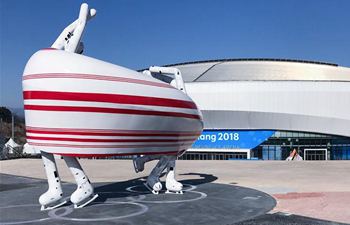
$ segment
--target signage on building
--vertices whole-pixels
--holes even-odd
[[[192,148],[225,148],[248,149],[252,149],[262,143],[273,135],[275,131],[266,130],[250,131],[225,130],[204,130],[203,132],[197,140],[193,145]]]

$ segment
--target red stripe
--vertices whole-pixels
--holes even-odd
[[[48,143],[28,142],[29,145],[38,146],[56,147],[60,147],[79,148],[116,148],[114,149],[121,148],[146,148],[165,147],[180,147],[186,145],[190,145],[189,143],[173,144],[163,144],[139,145],[80,145],[66,144]]]
[[[139,130],[111,129],[100,129],[80,128],[54,128],[40,127],[26,126],[26,129],[29,129],[39,131],[64,131],[83,132],[92,132],[111,133],[115,132],[126,133],[139,133],[146,134],[163,133],[176,134],[193,135],[197,135],[201,134],[200,132],[196,131],[188,131],[160,130]]]
[[[116,108],[91,107],[73,106],[57,106],[35,105],[24,105],[24,109],[27,110],[51,111],[60,111],[81,112],[88,112],[103,113],[124,114],[142,115],[151,116],[157,116],[176,117],[180,117],[200,120],[200,119],[199,115],[195,115],[191,114],[175,112],[156,111],[146,110],[122,109]]]
[[[173,137],[188,136],[199,136],[202,132],[188,131],[180,131],[158,130],[133,130],[111,129],[100,129],[66,128],[50,128],[26,126],[27,133],[50,134],[73,135],[78,135],[101,136],[169,136]]]
[[[175,88],[170,85],[166,83],[156,82],[146,80],[130,78],[113,76],[104,75],[88,74],[80,74],[58,73],[45,73],[43,74],[32,74],[24,75],[22,79],[24,80],[35,79],[39,79],[60,78],[68,78],[79,79],[100,80],[107,81],[122,82],[139,84],[158,87],[169,88]]]
[[[30,99],[53,100],[81,101],[98,102],[116,103],[123,104],[148,105],[156,106],[173,107],[180,108],[197,109],[195,104],[193,102],[174,99],[161,98],[155,97],[135,96],[131,95],[113,94],[89,93],[67,92],[40,91],[23,91],[23,98],[26,100]]]
[[[52,134],[71,135],[77,135],[96,136],[141,136],[148,137],[152,136],[163,137],[171,136],[175,137],[188,136],[198,136],[201,134],[199,133],[187,133],[189,134],[181,133],[155,133],[109,133],[89,132],[85,132],[65,131],[45,131],[28,129],[26,130],[28,133],[45,134]]]
[[[104,157],[117,156],[121,156],[140,155],[178,155],[179,152],[184,151],[182,150],[180,151],[174,151],[156,152],[146,152],[128,153],[124,153],[106,154],[89,154],[71,153],[52,153],[55,154],[65,156],[85,158],[96,157]]]
[[[179,139],[181,140],[175,139],[94,139],[76,138],[56,137],[47,137],[31,136],[27,136],[27,139],[36,140],[41,140],[60,141],[79,142],[119,142],[123,143],[132,142],[138,143],[139,142],[182,142],[193,141],[196,139]]]

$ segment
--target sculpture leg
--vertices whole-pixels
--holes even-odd
[[[45,169],[48,182],[48,189],[45,193],[41,195],[39,199],[39,203],[41,204],[41,210],[48,210],[56,208],[65,204],[67,202],[65,201],[61,201],[63,195],[60,178],[57,169],[55,160],[53,154],[45,152],[42,151],[41,154]]]
[[[176,156],[168,156],[169,158],[168,166],[167,167],[166,186],[167,191],[165,192],[168,193],[183,194],[182,190],[183,186],[182,184],[175,179],[175,172]]]
[[[159,178],[164,170],[166,169],[171,158],[170,156],[161,156],[160,159],[157,164],[153,169],[147,179],[146,186],[147,187],[151,190],[153,194],[158,194],[161,189],[162,189],[162,185],[159,179]]]
[[[88,178],[85,174],[77,159],[74,157],[70,157],[64,156],[64,159],[71,172],[72,173],[77,184],[77,188],[73,193],[70,198],[71,202],[74,204],[74,208],[81,208],[85,206],[97,198],[98,196],[96,193],[94,196],[94,189],[90,182]]]
[[[145,156],[141,156],[133,158],[133,162],[134,168],[136,173],[141,172],[144,170],[144,164],[148,162],[154,160],[159,159],[163,156],[159,155],[143,155]]]

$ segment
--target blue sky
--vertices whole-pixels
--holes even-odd
[[[135,1],[131,0],[109,1],[38,0],[32,1],[0,0],[0,105],[15,108],[23,107],[22,98],[21,76],[26,62],[36,50],[50,46],[66,25],[75,20],[78,15],[80,4],[84,2],[97,9],[97,17],[89,23],[84,36],[85,54],[97,58],[134,69],[144,68],[153,65],[160,65],[191,61],[224,58],[288,58],[331,62],[350,67],[350,1],[346,0],[233,0],[209,1],[205,0],[147,1]]]

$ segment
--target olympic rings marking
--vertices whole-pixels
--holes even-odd
[[[174,200],[146,200],[145,201],[146,197],[145,195],[139,195],[138,198],[131,196],[126,198],[129,200],[134,202],[151,203],[167,203],[165,204],[177,203],[190,202],[195,201],[206,198],[207,196],[207,194],[202,192],[196,191],[193,190],[197,188],[197,187],[193,185],[187,184],[183,184],[188,186],[191,187],[182,191],[186,192],[199,194],[199,197],[194,198],[192,199]],[[137,185],[133,186],[126,188],[126,190],[135,193],[150,193],[148,192],[144,192],[133,190],[136,186],[137,187],[142,185]]]
[[[30,220],[21,221],[5,222],[0,222],[1,225],[11,225],[20,224],[33,223],[40,222],[52,219],[49,217],[45,217],[45,218]],[[36,206],[39,210],[40,206],[37,204],[24,204],[20,205],[16,205],[4,206],[0,207],[0,209],[12,208],[21,207],[31,207]]]
[[[107,202],[97,204],[98,206],[105,205],[114,205],[118,204],[125,205],[134,205],[139,207],[140,211],[126,215],[121,216],[98,218],[71,218],[66,216],[74,212],[74,208],[71,206],[62,207],[54,209],[48,212],[48,217],[43,218],[39,219],[22,221],[4,222],[0,222],[1,225],[13,225],[40,222],[55,219],[74,221],[88,222],[101,221],[115,220],[127,218],[140,215],[145,213],[150,209],[145,205],[141,203],[167,203],[165,204],[174,203],[191,202],[206,198],[207,194],[198,191],[194,191],[197,187],[193,185],[187,184],[183,184],[190,187],[182,191],[199,194],[200,196],[192,199],[176,200],[157,200],[159,201],[146,200],[146,195],[141,194],[136,197],[131,196],[127,197],[130,202],[107,201]],[[22,205],[2,206],[0,209],[12,208],[21,207],[32,207],[36,206],[39,208],[39,204],[24,204]],[[126,192],[117,192],[120,193],[129,193],[131,192],[136,193],[150,193],[147,191],[144,192],[133,190],[136,187],[142,185],[137,185],[126,188]],[[114,192],[98,192],[101,193],[116,193]],[[59,213],[60,210],[64,210],[63,212]],[[68,199],[69,197],[64,198]]]
[[[61,209],[63,208],[61,208],[55,209],[50,211],[49,214],[50,218],[57,219],[73,221],[88,222],[93,222],[104,221],[113,220],[124,219],[130,217],[137,216],[143,214],[147,212],[149,208],[145,205],[135,202],[124,202],[110,201],[100,204],[98,204],[98,206],[105,205],[113,205],[118,204],[127,205],[125,204],[135,205],[141,208],[141,210],[137,212],[122,216],[109,217],[101,218],[89,218],[91,219],[85,218],[76,218],[64,217],[74,211],[72,207],[62,207],[65,208],[70,208],[72,209],[65,209],[65,212],[62,213],[57,215],[57,211]]]

